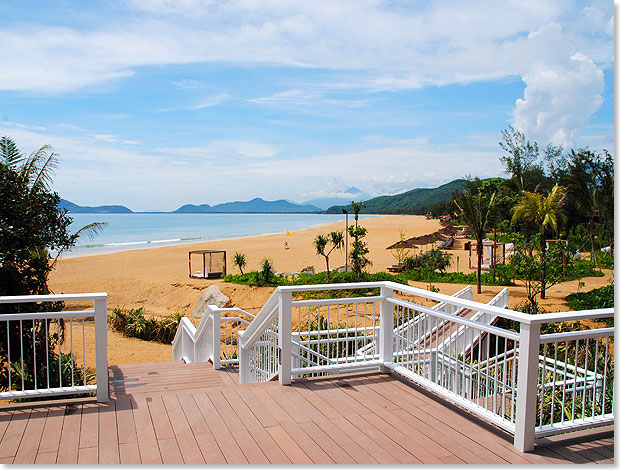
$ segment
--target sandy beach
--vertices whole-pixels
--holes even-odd
[[[274,290],[267,287],[251,287],[227,283],[221,280],[191,279],[188,275],[188,251],[198,249],[218,249],[227,251],[228,273],[239,273],[232,265],[232,255],[237,251],[244,253],[248,261],[247,271],[258,269],[262,258],[269,257],[278,272],[297,272],[307,266],[314,266],[317,272],[326,270],[324,259],[315,253],[312,241],[317,234],[344,229],[344,221],[294,232],[288,238],[285,233],[127,251],[61,259],[50,276],[49,285],[53,293],[108,292],[108,310],[115,307],[128,308],[144,307],[146,314],[167,315],[180,311],[189,315],[202,290],[214,283],[231,299],[235,306],[256,313]],[[407,238],[435,232],[441,228],[438,220],[427,220],[424,216],[394,215],[363,220],[359,222],[368,229],[367,242],[372,263],[369,272],[385,271],[388,266],[396,262],[392,251],[385,249],[399,240],[401,230]],[[126,338],[110,330],[108,340],[109,364],[168,361],[172,359],[172,346]],[[576,292],[578,281],[569,281],[550,288],[546,300],[540,303],[549,311],[568,311],[563,299],[566,295]],[[472,272],[468,267],[468,252],[463,249],[464,240],[457,240],[453,249],[448,251],[453,255],[450,270],[466,272]],[[605,277],[585,278],[586,290],[607,285],[613,276],[613,271],[605,270]],[[510,308],[525,300],[525,288],[519,285],[510,288]],[[483,285],[481,295],[475,294],[475,300],[486,302],[503,288]],[[330,268],[344,265],[345,253],[334,251],[330,258]],[[441,293],[449,295],[461,289],[463,285],[438,283]],[[417,287],[428,288],[426,283],[410,282]],[[290,249],[283,248],[286,241]]]

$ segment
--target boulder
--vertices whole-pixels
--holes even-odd
[[[219,288],[215,285],[211,285],[201,293],[192,312],[192,318],[202,318],[206,312],[208,305],[214,305],[220,308],[228,307],[231,303],[230,298],[223,294]]]

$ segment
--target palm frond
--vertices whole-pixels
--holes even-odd
[[[34,179],[31,187],[34,188],[41,186],[48,189],[51,183],[54,171],[57,167],[57,160],[54,153],[51,153],[44,162],[42,166],[38,170]]]
[[[4,163],[8,166],[15,166],[22,162],[25,158],[13,140],[6,136],[0,137],[0,157]]]

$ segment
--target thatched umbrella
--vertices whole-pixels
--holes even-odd
[[[405,248],[411,248],[415,246],[427,245],[444,239],[446,237],[439,231],[433,232],[435,233],[410,238],[406,240],[398,242],[386,248],[386,249]]]

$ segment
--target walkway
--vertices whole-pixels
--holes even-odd
[[[389,375],[370,373],[298,381],[289,387],[282,387],[277,382],[240,386],[233,371],[214,371],[209,364],[158,363],[110,367],[113,399],[107,404],[98,404],[86,399],[54,403],[8,405],[0,410],[0,463],[291,463],[589,463],[613,463],[613,426],[538,441],[536,452],[523,454],[514,449],[511,437]]]

